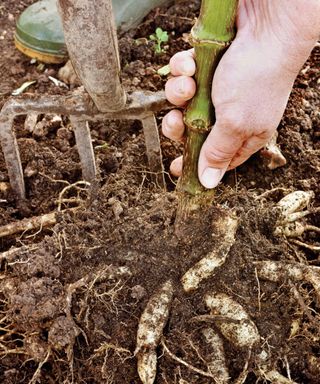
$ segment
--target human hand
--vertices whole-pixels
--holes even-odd
[[[215,109],[216,121],[201,150],[198,166],[198,175],[201,183],[207,188],[215,188],[226,171],[234,168],[241,164],[268,142],[279,124],[286,106],[294,81],[301,67],[309,55],[319,34],[320,1],[311,0],[307,3],[303,0],[239,0],[236,38],[220,62],[213,79],[212,90],[212,99]],[[183,108],[196,92],[196,84],[192,77],[196,69],[192,50],[176,54],[170,61],[170,67],[173,78],[169,79],[166,85],[166,96],[170,102]],[[163,134],[173,140],[182,140],[185,131],[182,112],[174,109],[163,118]],[[178,158],[172,163],[170,171],[178,177],[182,171],[182,158]]]

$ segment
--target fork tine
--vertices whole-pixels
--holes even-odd
[[[159,133],[155,116],[154,114],[150,114],[141,120],[142,123],[145,140],[146,149],[150,171],[154,174],[154,179],[156,183],[161,189],[165,189],[166,187],[164,176],[164,170],[162,160],[162,155],[160,143]]]
[[[25,186],[22,167],[18,146],[15,134],[13,130],[13,118],[5,115],[0,117],[0,136],[1,144],[8,172],[10,182],[12,190],[17,200],[25,200]]]
[[[89,126],[87,121],[75,116],[70,116],[71,125],[74,131],[76,142],[77,147],[81,163],[83,177],[85,181],[91,182],[95,179],[96,175],[96,168],[94,152],[91,137]]]
[[[11,98],[5,103],[0,112],[0,139],[11,185],[16,201],[25,200],[25,187],[21,162],[16,137],[13,128],[13,124],[15,116],[26,115],[32,113],[44,114],[53,113],[69,116],[74,129],[77,145],[82,166],[84,179],[90,182],[94,180],[96,173],[94,154],[89,129],[86,121],[97,121],[113,119],[141,120],[146,138],[146,144],[151,173],[156,174],[155,181],[159,187],[165,187],[157,125],[153,113],[162,110],[166,110],[171,108],[166,99],[163,91],[154,93],[147,91],[138,91],[128,94],[128,102],[121,111],[99,112],[86,93],[81,89],[71,95],[63,96],[50,96],[36,95],[32,97],[19,97]]]

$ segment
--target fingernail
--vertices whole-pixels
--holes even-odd
[[[221,180],[224,174],[224,170],[220,169],[212,168],[209,167],[204,170],[200,179],[200,180],[203,185],[204,186],[209,189],[215,188],[219,183]]]
[[[181,68],[183,75],[190,76],[194,75],[195,70],[195,66],[193,62],[187,61],[182,63],[182,68]]]

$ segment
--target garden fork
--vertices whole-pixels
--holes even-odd
[[[87,121],[94,121],[112,119],[127,119],[138,120],[142,122],[150,170],[156,177],[156,183],[163,189],[165,185],[159,136],[154,112],[170,108],[163,92],[134,92],[128,95],[123,88],[120,81],[120,66],[117,39],[112,10],[112,0],[58,0],[59,8],[63,23],[64,33],[70,59],[74,68],[84,87],[67,96],[31,96],[10,98],[3,107],[0,113],[0,138],[11,186],[17,200],[22,200],[26,198],[23,172],[16,138],[13,128],[15,116],[33,113],[68,115],[74,132],[82,168],[83,178],[91,183],[96,177],[96,167],[90,131]]]

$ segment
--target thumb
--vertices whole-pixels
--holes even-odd
[[[243,133],[238,130],[230,129],[230,126],[222,125],[216,122],[205,142],[202,147],[200,154],[198,166],[198,173],[201,184],[205,187],[209,189],[215,188],[221,180],[232,160],[241,148],[244,140],[245,140]]]

